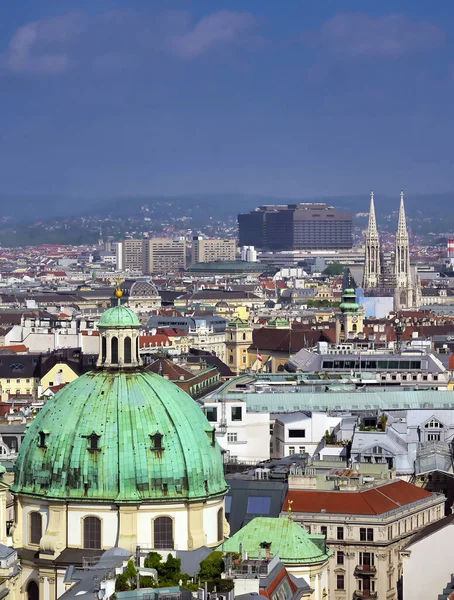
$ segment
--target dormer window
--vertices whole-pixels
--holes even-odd
[[[100,451],[101,449],[99,445],[99,441],[101,436],[94,432],[93,433],[88,436],[87,435],[88,445],[88,450],[91,451]]]
[[[47,436],[50,434],[48,433],[50,432],[41,430],[38,434],[39,436],[38,442],[38,446],[41,448],[47,448]]]
[[[155,451],[161,451],[164,449],[162,441],[164,436],[160,433],[158,432],[150,436],[150,438],[152,442],[152,446],[151,449]]]
[[[426,422],[425,428],[430,429],[439,429],[443,428],[443,425],[439,422],[434,419],[431,419],[427,424]]]

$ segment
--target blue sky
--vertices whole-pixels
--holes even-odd
[[[294,197],[367,193],[369,189],[397,195],[401,187],[409,193],[453,191],[454,85],[453,35],[454,7],[452,0],[399,2],[299,1],[160,2],[151,0],[20,0],[4,4],[0,26],[0,94],[1,128],[0,193],[63,194],[91,196],[239,192]]]

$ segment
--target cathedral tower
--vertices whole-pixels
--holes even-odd
[[[365,254],[365,265],[363,281],[363,288],[378,288],[381,271],[380,246],[375,214],[374,199],[374,194],[371,190],[370,201],[370,207],[368,227],[366,235]]]
[[[404,200],[404,194],[401,190],[400,201],[400,206],[398,224],[398,228],[396,236],[395,249],[395,265],[396,287],[396,309],[404,308],[413,306],[413,290],[410,263],[410,259],[409,238],[406,223]]]

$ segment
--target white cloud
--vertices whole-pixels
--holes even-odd
[[[361,13],[346,13],[337,15],[325,22],[319,31],[313,32],[307,36],[308,40],[316,43],[326,50],[340,57],[349,58],[374,57],[394,58],[433,50],[441,46],[445,40],[445,31],[437,25],[423,21],[415,21],[406,15],[400,14],[393,14],[376,17]]]
[[[55,75],[63,73],[78,64],[90,65],[93,69],[111,71],[135,67],[151,53],[165,53],[181,60],[194,59],[211,50],[218,44],[239,44],[255,22],[254,17],[248,13],[229,11],[220,11],[209,14],[192,25],[189,13],[182,11],[166,11],[158,14],[146,13],[108,12],[93,16],[76,13],[71,13],[58,17],[27,23],[20,27],[13,35],[4,53],[0,55],[0,68],[11,72]]]

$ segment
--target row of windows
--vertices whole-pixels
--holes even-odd
[[[360,528],[360,541],[374,541],[374,532],[373,528]],[[344,527],[338,526],[336,530],[336,540],[344,540]],[[327,536],[327,526],[321,526],[320,530],[322,535]]]
[[[421,361],[419,360],[410,361],[406,360],[363,360],[347,359],[345,360],[323,360],[322,367],[324,369],[354,369],[375,370],[421,370]]]
[[[215,406],[205,406],[205,413],[206,417],[209,422],[217,422],[217,416],[218,408]],[[242,421],[242,411],[244,409],[240,406],[235,407],[231,407],[231,421]]]
[[[174,549],[174,520],[170,517],[158,517],[153,520],[153,545],[155,549]],[[102,549],[102,522],[98,517],[88,516],[83,519],[83,549]],[[43,534],[42,521],[42,513],[35,511],[29,513],[29,540],[31,545],[39,545]],[[224,512],[222,508],[217,512],[217,538],[220,542],[224,537],[223,529],[224,527]]]

